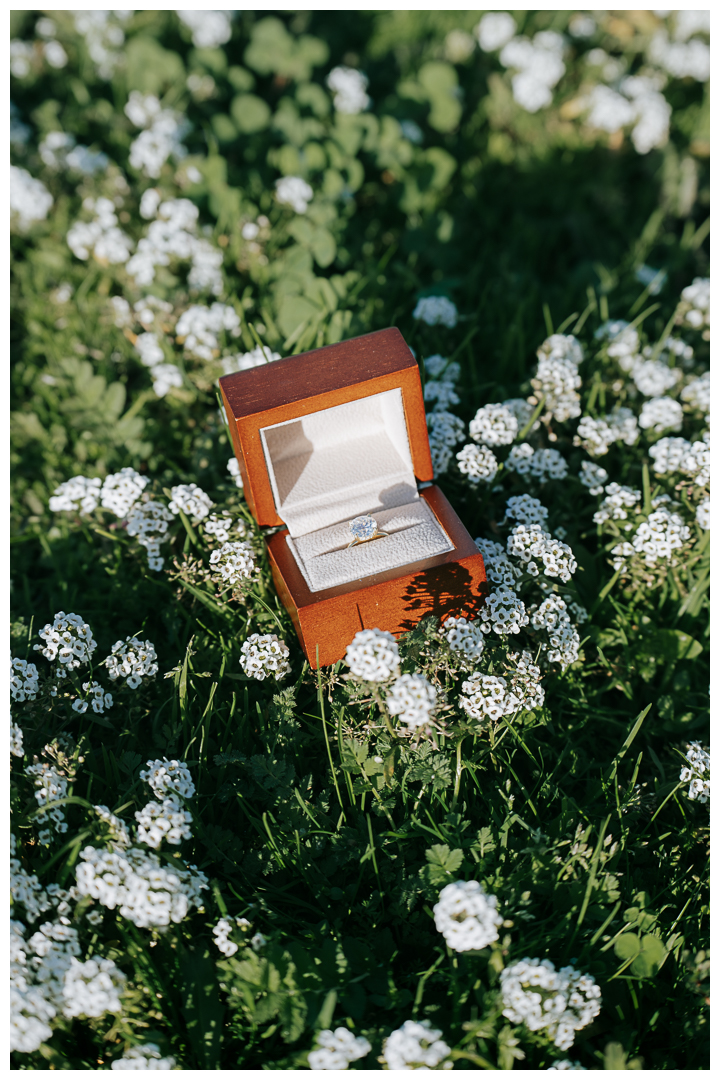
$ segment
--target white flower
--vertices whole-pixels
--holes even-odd
[[[474,29],[481,49],[486,52],[492,52],[501,48],[512,38],[515,33],[517,25],[512,16],[506,12],[487,12]]]
[[[431,326],[440,325],[453,329],[457,323],[458,313],[455,304],[445,296],[427,296],[421,298],[417,303],[413,313],[414,318]]]
[[[39,762],[25,768],[25,774],[33,778],[35,789],[35,798],[41,811],[38,817],[39,824],[48,826],[50,821],[54,824],[55,832],[62,834],[66,832],[68,827],[62,807],[47,808],[49,804],[66,797],[68,793],[68,781],[66,776],[49,763]]]
[[[692,742],[687,747],[685,756],[689,764],[683,767],[679,775],[680,782],[689,782],[688,798],[703,803],[708,802],[710,797],[710,752],[708,747],[703,747],[697,742]]]
[[[107,1013],[118,1013],[122,1011],[121,997],[126,985],[126,977],[112,959],[98,959],[94,957],[81,963],[75,957],[71,957],[70,965],[64,975],[63,994],[65,1001],[63,1013],[66,1017],[84,1016],[89,1017],[99,1017]]]
[[[442,1031],[433,1028],[429,1020],[420,1021],[406,1020],[401,1026],[390,1034],[385,1042],[383,1052],[389,1070],[434,1069],[449,1056],[451,1049],[442,1039]]]
[[[440,893],[438,901],[433,908],[436,927],[451,948],[459,952],[482,949],[498,938],[498,929],[504,920],[497,910],[498,902],[495,896],[487,894],[479,882],[458,880],[445,886]]]
[[[701,376],[690,381],[683,389],[680,395],[681,399],[693,408],[709,414],[710,404],[710,372],[708,371]]]
[[[74,11],[75,26],[78,32],[84,36],[86,48],[96,68],[97,74],[103,79],[110,79],[122,56],[121,50],[125,40],[122,28],[110,19],[112,15],[122,22],[128,13],[119,10],[112,12],[100,9]]]
[[[699,82],[707,82],[710,74],[710,48],[704,41],[692,40],[687,42],[679,41],[669,42],[665,29],[659,29],[650,41],[647,53],[648,58],[675,78],[692,78]]]
[[[365,1037],[353,1035],[349,1030],[343,1027],[339,1027],[333,1031],[326,1029],[320,1031],[316,1038],[317,1048],[310,1052],[308,1056],[308,1062],[312,1070],[327,1070],[331,1069],[346,1070],[351,1062],[365,1057],[371,1051],[371,1044]]]
[[[247,530],[245,524],[240,520],[234,523],[232,518],[226,511],[222,514],[212,514],[203,521],[202,526],[204,533],[221,543],[229,542],[231,531],[242,537],[246,534]]]
[[[591,495],[598,495],[602,493],[605,485],[609,478],[609,475],[605,469],[590,461],[583,461],[581,464],[581,470],[579,476],[580,481],[584,486],[588,488]]]
[[[445,411],[450,406],[459,404],[460,398],[456,391],[452,382],[430,379],[426,381],[424,388],[424,399],[427,404],[434,403],[433,408],[437,411]]]
[[[95,805],[93,808],[100,819],[107,824],[111,833],[114,842],[123,848],[130,846],[130,835],[123,821],[116,815],[111,812],[107,806],[101,805]]]
[[[499,404],[488,404],[478,410],[469,425],[469,434],[476,442],[490,446],[506,445],[512,443],[518,432],[518,425],[516,417],[506,406]]]
[[[518,634],[529,621],[523,601],[506,585],[502,584],[493,589],[487,598],[479,616],[482,632],[488,634],[493,631],[499,634]]]
[[[690,539],[690,530],[678,514],[660,507],[648,516],[647,521],[640,524],[632,540],[634,551],[643,555],[647,566],[653,567],[659,558],[668,559],[673,564],[672,552],[681,548],[686,541]]]
[[[392,685],[387,693],[386,704],[389,713],[397,718],[411,731],[417,731],[431,724],[437,700],[437,693],[434,686],[418,672],[412,675],[401,675]]]
[[[149,481],[130,467],[125,467],[118,473],[108,475],[103,483],[100,501],[102,507],[109,510],[121,518],[125,518],[142,494]]]
[[[465,426],[462,420],[448,411],[435,410],[427,415],[427,422],[433,466],[435,473],[444,472],[449,466],[453,459],[453,450],[458,441],[463,440],[465,433]]]
[[[88,260],[92,254],[98,262],[114,264],[126,263],[130,257],[133,242],[119,227],[114,204],[110,199],[103,197],[95,199],[89,196],[83,200],[83,208],[94,215],[90,222],[76,221],[67,233],[67,243],[74,255],[81,260]]]
[[[576,1070],[587,1071],[585,1067],[576,1062],[573,1062],[568,1059],[562,1059],[547,1067],[549,1068],[545,1071],[558,1070]]]
[[[172,500],[169,504],[169,510],[176,514],[182,511],[196,523],[206,517],[214,504],[209,497],[198,485],[192,483],[188,485],[177,485],[171,488]]]
[[[89,896],[111,910],[117,909],[121,917],[128,919],[139,927],[161,927],[182,921],[192,906],[200,907],[202,903],[201,892],[208,887],[206,875],[192,866],[186,869],[178,861],[163,865],[156,854],[134,847],[122,852],[112,852],[88,846],[82,850],[76,869],[77,890],[80,896]]]
[[[224,374],[231,374],[236,372],[250,369],[282,358],[280,353],[275,352],[266,347],[257,346],[249,352],[223,356],[221,360]]]
[[[708,530],[710,527],[710,499],[708,496],[698,505],[696,513],[696,519],[697,523],[701,529]]]
[[[247,929],[250,925],[247,919],[241,918],[236,918],[234,922],[222,917],[212,931],[216,944],[219,950],[224,956],[229,957],[235,954],[238,950],[239,946],[234,942],[229,940],[229,936],[237,926],[242,929]]]
[[[640,491],[612,482],[605,490],[605,496],[598,511],[593,515],[593,522],[601,524],[608,520],[627,520],[627,508],[634,508],[640,503],[642,496]]]
[[[530,710],[542,707],[545,696],[545,691],[542,685],[540,668],[534,664],[531,652],[524,651],[520,654],[509,651],[508,658],[516,666],[510,673],[510,686],[512,694],[516,697],[521,708]]]
[[[375,628],[357,632],[346,651],[345,661],[353,677],[370,682],[387,682],[396,675],[400,665],[398,644],[392,634]]]
[[[129,535],[137,537],[138,543],[147,549],[149,567],[154,570],[161,570],[165,560],[160,554],[160,544],[168,529],[168,524],[174,516],[164,504],[155,500],[147,500],[136,503],[129,512],[126,523],[126,529]]]
[[[505,550],[501,544],[482,538],[476,538],[475,543],[482,555],[488,580],[495,585],[505,585],[512,589],[523,572],[513,564],[508,557]]]
[[[591,1023],[600,1012],[601,992],[592,976],[584,975],[570,966],[556,970],[551,961],[526,958],[506,968],[499,974],[504,1009],[502,1014],[516,1024],[524,1024],[530,1031],[545,1030],[558,1048],[567,1049],[573,1044],[576,1032]]]
[[[183,340],[184,351],[188,355],[209,361],[213,360],[219,347],[219,335],[226,330],[236,337],[240,330],[240,318],[232,306],[214,302],[209,308],[202,305],[192,305],[180,316],[175,329],[177,337]]]
[[[124,679],[129,689],[137,689],[141,684],[143,677],[150,677],[156,674],[158,670],[157,656],[155,648],[152,642],[133,637],[127,637],[124,641],[118,641],[112,646],[111,653],[104,662],[111,680]]]
[[[484,649],[484,637],[481,627],[474,621],[469,621],[462,617],[451,617],[446,618],[440,629],[440,634],[445,638],[451,651],[465,664],[472,665],[479,661]]]
[[[15,220],[20,231],[26,232],[35,222],[45,220],[53,204],[53,197],[42,182],[34,178],[24,169],[10,165],[10,208],[11,220]]]
[[[98,506],[102,481],[98,478],[88,478],[81,476],[76,476],[59,485],[54,491],[49,501],[49,509],[53,512],[78,512],[83,515],[91,514]]]
[[[145,192],[141,204],[141,215],[147,218],[157,217],[150,224],[146,235],[139,240],[136,252],[127,264],[127,270],[138,285],[147,286],[153,282],[157,265],[166,266],[175,260],[192,262],[187,285],[198,290],[206,290],[218,295],[223,291],[223,279],[221,269],[223,261],[222,252],[212,247],[207,240],[197,237],[198,209],[189,199],[176,199],[159,202],[159,195],[155,189],[150,189],[154,194],[148,199],[149,192]]]
[[[252,578],[256,570],[253,549],[251,541],[229,541],[211,553],[209,561],[213,575],[225,586],[233,586]]]
[[[542,563],[544,573],[551,577],[559,577],[561,581],[568,582],[577,568],[577,563],[569,546],[553,538],[537,524],[526,525],[520,524],[513,529],[507,541],[507,553],[518,558],[525,564],[526,571],[536,576],[539,571],[536,560]]]
[[[510,715],[517,711],[520,706],[520,702],[513,693],[505,678],[475,672],[462,683],[462,694],[459,699],[460,704],[470,718],[483,721],[487,718],[497,722],[503,715]]]
[[[39,692],[38,672],[35,664],[27,662],[19,658],[11,658],[10,667],[10,688],[12,700],[19,702],[34,700]]]
[[[159,1046],[151,1042],[128,1048],[122,1057],[112,1062],[111,1070],[173,1070],[176,1065],[176,1060],[173,1056],[162,1057]]]
[[[580,400],[577,390],[583,383],[577,369],[583,358],[582,346],[573,335],[554,334],[545,341],[537,351],[538,361],[537,374],[530,380],[538,399],[541,395],[545,397],[544,407],[547,414],[562,422],[580,415],[581,409]]]
[[[180,844],[183,840],[192,838],[190,827],[193,819],[191,813],[183,808],[177,795],[172,794],[159,803],[152,801],[134,815],[138,823],[137,841],[155,849],[159,848],[163,840],[174,845]]]
[[[465,446],[455,455],[459,470],[468,477],[471,483],[477,483],[482,480],[488,483],[492,483],[498,470],[498,463],[492,451],[488,448],[470,443]]]
[[[273,677],[279,681],[286,677],[290,673],[289,650],[286,644],[274,634],[261,634],[251,634],[241,647],[240,665],[247,676],[261,681],[268,677]]]
[[[506,515],[520,523],[527,524],[537,523],[541,525],[545,525],[548,515],[548,510],[540,501],[526,494],[509,498],[506,504]]]
[[[517,422],[518,433],[521,433],[528,425],[534,413],[534,406],[526,400],[521,398],[506,399],[502,404],[512,413]],[[534,431],[540,428],[540,421],[536,420],[531,429]]]
[[[250,939],[250,945],[254,952],[258,953],[263,949],[267,942],[267,937],[260,932],[258,932]]]
[[[368,83],[368,79],[363,73],[348,67],[339,66],[332,69],[326,80],[328,86],[334,95],[333,103],[336,110],[343,113],[354,114],[360,113],[370,105],[370,99],[366,92]]]
[[[709,445],[704,435],[704,441],[697,441],[692,444],[683,438],[664,437],[649,449],[649,455],[653,460],[653,469],[659,476],[678,472],[695,477],[698,484],[703,485],[709,481]]]
[[[425,373],[429,379],[436,379],[441,381],[455,383],[460,376],[461,372],[460,365],[456,362],[451,362],[446,358],[439,354],[433,354],[424,360]]]
[[[303,214],[307,211],[308,205],[313,197],[313,190],[309,184],[300,177],[290,176],[285,176],[276,181],[276,198],[281,204],[288,205],[298,214]]]
[[[181,371],[176,365],[169,363],[164,363],[153,366],[151,370],[151,375],[153,379],[153,390],[158,398],[164,398],[171,388],[180,388],[183,384],[183,377]]]
[[[190,131],[190,126],[185,117],[174,110],[162,108],[158,99],[153,95],[142,95],[138,90],[133,90],[125,107],[125,113],[134,125],[144,129],[130,146],[130,165],[150,177],[158,178],[165,163],[171,156],[180,161],[188,153],[180,140]]]
[[[24,756],[23,738],[24,739],[22,728],[11,720],[10,731],[10,751],[11,755],[21,758]]]
[[[113,699],[111,694],[106,692],[100,684],[93,680],[82,684],[82,689],[89,697],[89,702],[93,710],[97,714],[103,714],[105,711],[113,706]],[[81,703],[85,706],[81,711],[86,711],[87,705],[86,701]],[[74,702],[72,707],[76,709],[77,702]]]
[[[186,799],[194,796],[196,789],[188,768],[185,762],[175,759],[169,760],[164,757],[162,759],[148,760],[147,769],[140,772],[140,778],[148,783],[156,796],[163,798],[169,795],[179,796]]]
[[[619,407],[603,418],[597,419],[587,416],[582,417],[573,440],[574,445],[583,447],[590,456],[604,456],[614,442],[621,442],[632,446],[637,440],[639,434],[637,420],[629,408]]]
[[[671,368],[660,360],[655,361],[647,359],[639,361],[632,366],[631,373],[632,379],[640,393],[647,397],[660,397],[668,390],[672,389],[682,377],[682,372],[677,368]]]
[[[505,464],[506,469],[519,475],[533,477],[541,483],[545,482],[549,479],[562,479],[568,474],[568,465],[561,453],[557,450],[552,448],[545,448],[534,450],[527,442],[512,447]]]
[[[239,463],[234,456],[227,461],[227,470],[230,474],[236,486],[242,490],[243,486]]]
[[[657,397],[651,399],[643,404],[639,419],[639,425],[644,429],[650,429],[651,433],[658,433],[669,430],[676,431],[681,430],[683,417],[682,406],[672,398],[664,397]]]
[[[681,303],[677,319],[684,325],[696,330],[702,330],[710,327],[710,278],[695,278],[691,284],[683,289],[681,295]]]
[[[571,17],[568,28],[571,35],[576,38],[581,39],[591,38],[595,33],[597,28],[597,24],[593,18],[585,14],[576,13]]]
[[[562,36],[552,31],[541,31],[535,34],[532,42],[523,37],[514,38],[507,42],[500,54],[499,60],[503,65],[516,71],[512,78],[513,95],[516,101],[529,112],[534,112],[552,102],[552,90],[565,72],[565,66],[562,60],[564,45]]]
[[[176,10],[178,17],[192,32],[193,45],[197,48],[217,48],[229,41],[232,33],[232,12],[221,10]]]
[[[39,651],[50,661],[58,660],[58,672],[73,670],[89,662],[97,646],[89,626],[81,617],[73,613],[67,615],[61,611],[54,616],[53,624],[46,624],[38,635],[45,643],[44,648],[41,644],[33,646],[35,651]]]

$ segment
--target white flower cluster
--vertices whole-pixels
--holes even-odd
[[[99,1017],[108,1012],[117,1013],[122,1011],[121,997],[126,985],[126,977],[111,959],[94,957],[81,963],[75,957],[71,957],[69,967],[64,976],[63,994],[65,1001],[63,1013],[66,1017],[84,1016],[91,1017]]]
[[[500,404],[489,404],[479,408],[469,425],[469,434],[475,442],[491,446],[498,446],[511,444],[518,433],[518,422],[513,412],[504,405]]]
[[[11,658],[10,665],[10,688],[12,700],[19,702],[34,700],[39,692],[38,671],[35,665],[19,658]]]
[[[27,920],[33,922],[50,909],[56,908],[59,917],[66,917],[71,910],[68,902],[71,894],[55,885],[49,885],[47,889],[43,889],[36,875],[27,873],[16,856],[17,844],[15,836],[11,832],[10,843],[11,850],[10,869],[10,879],[11,905],[19,904],[23,906]]]
[[[171,490],[172,498],[168,508],[173,514],[177,514],[181,511],[191,518],[194,524],[206,517],[214,504],[207,494],[195,483],[187,485],[175,485]]]
[[[494,51],[501,47],[499,58],[501,64],[514,72],[511,79],[514,99],[525,110],[532,113],[550,105],[553,99],[552,91],[566,70],[562,59],[565,46],[563,36],[551,30],[537,32],[531,41],[523,36],[506,38],[512,21],[512,35],[515,29],[514,19],[506,13],[488,13],[481,21],[476,30],[481,48],[485,51]]]
[[[24,749],[23,742],[24,738],[22,728],[16,723],[11,720],[10,729],[10,752],[12,756],[22,758],[24,755]]]
[[[136,503],[131,510],[127,518],[126,529],[129,535],[137,537],[138,543],[147,550],[149,568],[153,570],[161,570],[164,564],[164,558],[160,553],[160,544],[168,530],[168,525],[172,520],[174,516],[164,504],[156,500],[147,500]]]
[[[39,633],[39,637],[44,641],[45,645],[33,645],[34,650],[38,651],[50,661],[58,660],[58,672],[74,670],[90,661],[97,644],[93,637],[89,624],[85,623],[80,616],[73,613],[67,615],[62,611],[55,614],[53,624],[47,623]]]
[[[193,44],[196,48],[216,48],[227,43],[232,35],[231,12],[220,10],[186,10],[178,9],[176,13],[181,22],[185,24],[191,31]]]
[[[676,386],[682,377],[682,371],[676,367],[670,367],[661,360],[644,359],[636,361],[631,370],[631,377],[638,390],[643,396],[651,398],[661,398],[666,392]],[[641,419],[640,424],[644,427],[649,425],[643,424]]]
[[[586,99],[588,111],[587,121],[591,126],[614,134],[627,126],[634,125],[630,136],[637,153],[645,154],[654,148],[663,146],[667,142],[672,108],[659,90],[665,78],[658,79],[650,76],[629,76],[621,81],[618,90],[602,85],[595,86]]]
[[[111,694],[105,691],[101,685],[95,681],[90,681],[82,684],[83,691],[87,695],[85,699],[78,698],[74,700],[72,706],[73,710],[81,714],[86,713],[89,703],[92,707],[93,711],[97,714],[102,714],[107,710],[111,708],[113,704],[113,699]]]
[[[605,485],[609,479],[609,475],[605,469],[593,462],[589,461],[582,461],[579,476],[580,482],[589,489],[590,495],[598,495],[602,493]]]
[[[238,950],[239,946],[234,942],[230,940],[230,935],[236,927],[246,930],[251,926],[247,919],[238,917],[233,921],[225,918],[221,918],[213,929],[212,933],[218,950],[225,956],[229,957],[235,954]]]
[[[476,538],[475,543],[482,555],[488,580],[495,585],[504,585],[512,589],[522,573],[510,560],[502,545],[493,541],[482,538]]]
[[[97,815],[108,827],[112,836],[113,843],[117,843],[120,847],[125,848],[130,846],[130,835],[124,822],[116,815],[111,812],[107,806],[103,805],[95,805],[93,808]]]
[[[420,1070],[435,1069],[449,1057],[451,1049],[442,1039],[442,1031],[434,1028],[429,1020],[420,1021],[406,1020],[401,1026],[390,1034],[385,1042],[383,1052],[389,1070]],[[451,1062],[447,1061],[442,1067],[451,1067]]]
[[[526,958],[506,968],[500,974],[501,992],[504,1006],[503,1015],[514,1023],[523,1024],[531,1031],[544,1030],[558,1048],[566,1050],[573,1044],[576,1032],[591,1023],[601,1010],[601,992],[593,977],[583,974],[569,966],[557,970],[551,961]]]
[[[125,38],[122,28],[117,23],[112,21],[112,16],[121,21],[128,17],[132,12],[120,10],[112,11],[97,9],[74,11],[74,20],[76,29],[85,39],[85,44],[91,59],[95,65],[97,73],[102,79],[109,80],[122,58],[122,48]]]
[[[232,533],[243,538],[248,531],[244,522],[240,519],[234,522],[231,516],[226,512],[216,514],[212,514],[203,520],[202,527],[205,534],[221,544],[229,541]]]
[[[387,682],[396,675],[400,665],[399,649],[396,641],[392,634],[375,628],[357,632],[346,651],[345,661],[353,678],[375,683]]]
[[[681,303],[678,314],[678,319],[684,325],[696,330],[703,330],[703,336],[709,335],[710,317],[710,278],[695,278],[691,285],[685,287],[681,293]]]
[[[423,393],[426,405],[432,405],[434,412],[446,411],[450,407],[459,404],[460,398],[452,382],[445,380],[438,380],[428,379],[425,384]]]
[[[530,608],[531,623],[534,630],[544,630],[548,639],[540,644],[548,662],[560,664],[563,671],[578,660],[579,656],[580,637],[571,620],[567,603],[559,596],[551,594],[539,606]]]
[[[579,422],[577,432],[573,440],[574,445],[582,447],[592,457],[602,456],[608,452],[611,445],[617,441],[632,446],[639,437],[637,419],[629,408],[619,406],[610,414],[598,419],[584,415]]]
[[[226,330],[236,337],[240,331],[240,319],[234,308],[216,301],[209,308],[201,305],[193,305],[180,316],[175,328],[176,337],[183,342],[186,355],[210,361],[216,357],[219,346],[219,335]]]
[[[263,680],[268,677],[272,677],[279,681],[283,679],[290,673],[289,650],[286,644],[274,634],[255,634],[250,635],[241,647],[240,664],[247,677]]]
[[[40,143],[38,148],[41,159],[50,169],[59,170],[64,168],[87,175],[92,175],[96,172],[103,171],[109,163],[109,159],[104,153],[97,151],[91,151],[87,146],[77,145],[74,135],[60,131],[52,131],[47,134]]]
[[[427,325],[434,326],[439,325],[449,328],[453,328],[457,325],[458,314],[456,306],[450,299],[444,296],[427,296],[419,299],[413,312],[413,318],[423,322]]]
[[[666,475],[678,472],[692,477],[699,486],[708,485],[710,477],[710,466],[709,433],[705,432],[702,439],[691,444],[684,438],[664,437],[649,449],[649,455],[653,460],[653,471],[658,475]]]
[[[152,188],[144,192],[141,200],[140,215],[147,220],[152,219],[146,235],[139,240],[136,252],[127,264],[127,270],[138,285],[147,286],[154,281],[156,265],[167,266],[174,260],[192,263],[187,282],[191,288],[219,295],[224,287],[221,270],[223,259],[222,253],[206,240],[197,236],[198,209],[189,199],[162,200],[158,189]]]
[[[511,686],[506,678],[475,672],[462,683],[462,694],[459,699],[460,704],[470,718],[483,721],[487,718],[493,721],[498,721],[505,715],[513,715],[520,707],[520,701],[513,692]]]
[[[333,102],[335,109],[339,112],[350,114],[357,114],[369,107],[370,99],[367,93],[368,79],[363,73],[353,68],[339,66],[332,69],[328,76],[326,81],[329,88],[333,93]]]
[[[143,129],[130,146],[130,166],[152,178],[158,178],[165,163],[171,156],[180,161],[188,153],[181,141],[190,129],[190,125],[180,113],[170,109],[163,109],[157,97],[153,95],[143,95],[138,90],[133,90],[125,107],[126,114],[135,127]]]
[[[117,908],[121,916],[133,922],[136,926],[157,928],[182,921],[192,906],[202,907],[202,891],[208,888],[207,876],[193,866],[183,869],[176,863],[163,865],[156,854],[133,847],[123,852],[112,852],[88,846],[82,850],[76,869],[77,888],[80,895],[92,897],[110,910]]]
[[[522,476],[532,477],[542,483],[550,479],[563,479],[568,473],[568,466],[566,461],[558,450],[551,448],[534,449],[529,443],[522,443],[517,446],[513,446],[505,463],[505,468]]]
[[[441,635],[446,641],[451,651],[459,657],[462,663],[472,665],[478,662],[484,650],[484,635],[480,626],[474,621],[469,621],[462,617],[448,617],[444,622],[439,631]]]
[[[512,691],[518,700],[521,708],[530,710],[542,707],[545,697],[545,691],[541,681],[541,672],[539,667],[533,663],[533,658],[530,652],[525,650],[520,654],[509,651],[508,658],[515,666],[511,674]]]
[[[371,1043],[363,1036],[356,1036],[343,1026],[332,1031],[327,1029],[319,1031],[316,1040],[318,1047],[309,1053],[308,1060],[311,1070],[347,1070],[350,1062],[362,1059],[371,1051]]]
[[[149,1042],[128,1048],[122,1057],[112,1062],[111,1070],[175,1070],[176,1060],[173,1056],[162,1057],[159,1045]]]
[[[476,484],[481,481],[492,483],[498,471],[498,462],[492,451],[487,447],[470,443],[465,446],[455,455],[459,470],[468,477],[471,483]]]
[[[213,575],[225,586],[233,586],[238,584],[242,581],[251,579],[256,569],[252,545],[250,541],[231,541],[223,544],[221,548],[215,550],[211,553],[209,561]]]
[[[193,819],[191,813],[184,809],[177,795],[170,795],[160,803],[152,801],[145,805],[140,811],[136,811],[134,816],[138,823],[137,841],[155,849],[159,848],[164,840],[176,846],[184,840],[193,838],[190,827]]]
[[[450,412],[442,410],[437,410],[427,414],[427,422],[434,473],[438,474],[446,471],[453,459],[453,450],[456,444],[465,437],[465,426],[461,419]]]
[[[526,526],[521,524],[515,527],[508,538],[507,545],[507,554],[515,556],[524,564],[525,571],[536,577],[540,570],[535,559],[542,563],[542,572],[549,577],[557,577],[564,582],[568,582],[577,568],[577,562],[569,546],[553,537],[536,524]]]
[[[134,347],[143,365],[149,368],[153,383],[153,389],[157,397],[164,398],[173,387],[180,388],[183,384],[183,378],[182,373],[177,365],[169,362],[165,362],[163,349],[158,340],[158,336],[153,332],[145,332],[136,336]]]
[[[452,383],[456,382],[460,376],[461,370],[459,363],[455,361],[450,361],[445,357],[439,354],[433,354],[424,360],[425,373],[429,379]]]
[[[499,635],[520,633],[522,627],[527,625],[529,620],[526,612],[524,603],[512,589],[506,585],[502,584],[495,587],[487,598],[479,616],[482,632],[488,634],[493,631]]]
[[[536,524],[544,525],[548,516],[548,509],[538,500],[526,494],[510,497],[506,504],[506,516],[514,519],[518,522],[524,524]]]
[[[30,175],[26,170],[11,164],[10,169],[10,211],[11,219],[17,226],[20,231],[25,232],[35,223],[46,219],[53,204],[52,196],[43,183]]]
[[[679,778],[682,783],[689,782],[688,798],[703,803],[707,802],[710,797],[710,753],[709,748],[703,747],[697,742],[692,742],[687,747],[685,756],[689,764],[682,768]]]
[[[434,711],[437,703],[437,693],[435,687],[423,676],[417,672],[413,675],[408,674],[402,675],[393,683],[388,692],[386,700],[386,707],[391,715],[397,717],[410,732],[417,732],[431,725]]]
[[[537,352],[538,362],[537,374],[531,379],[531,384],[538,398],[545,396],[545,417],[552,417],[561,422],[579,416],[581,411],[580,399],[577,390],[583,384],[577,368],[583,359],[582,346],[573,335],[552,334],[540,347]]]
[[[49,501],[49,509],[53,512],[78,512],[82,514],[90,514],[97,508],[101,493],[102,481],[98,478],[88,478],[81,476],[76,476],[59,485],[54,491]]]
[[[112,646],[111,653],[104,662],[111,680],[124,679],[129,689],[136,689],[141,685],[143,677],[150,677],[156,674],[158,670],[157,655],[153,643],[149,641],[143,641],[135,636],[129,636],[124,641],[118,641]]]
[[[708,371],[701,376],[690,381],[683,389],[680,395],[681,399],[685,402],[692,408],[705,413],[705,420],[709,423],[710,399],[710,372]]]
[[[68,781],[66,776],[60,772],[51,764],[40,762],[26,767],[25,774],[33,779],[35,790],[35,798],[42,812],[38,816],[38,824],[45,826],[49,833],[50,828],[49,821],[53,821],[56,834],[65,834],[68,828],[62,805],[48,810],[48,805],[67,796]],[[43,843],[42,833],[40,838]]]
[[[688,41],[682,35],[679,40],[669,40],[666,29],[660,28],[649,42],[647,57],[673,77],[678,79],[691,78],[699,82],[707,82],[710,74],[710,50],[707,43],[695,39]],[[678,25],[682,26],[679,19],[683,16],[709,16],[709,11],[695,12],[689,10],[677,12]],[[702,32],[709,34],[709,21],[707,26],[700,28]],[[676,28],[676,38],[679,36]]]
[[[94,216],[90,222],[76,221],[67,232],[67,243],[74,255],[80,260],[88,260],[92,254],[100,264],[117,264],[126,263],[130,257],[133,241],[119,228],[114,203],[105,197],[93,198],[89,196],[83,200],[83,208]]]
[[[576,1062],[573,1062],[568,1059],[562,1059],[550,1065],[546,1071],[558,1070],[564,1070],[587,1071],[586,1067]]]
[[[242,490],[243,488],[243,483],[238,460],[233,456],[227,461],[227,470],[236,486],[237,487]]]
[[[307,211],[308,205],[313,197],[313,189],[304,179],[294,176],[285,176],[276,181],[275,187],[276,191],[276,197],[279,203],[290,206],[295,213],[303,214]]]
[[[698,506],[696,512],[696,519],[697,523],[701,529],[706,530],[710,529],[710,498],[706,497]]]
[[[100,502],[102,507],[109,510],[121,518],[125,518],[141,496],[143,491],[149,482],[147,477],[142,476],[130,467],[124,467],[118,473],[108,475],[103,482],[100,497]]]
[[[160,798],[164,798],[169,795],[179,796],[184,799],[193,798],[196,789],[189,770],[185,763],[176,759],[170,759],[164,758],[147,761],[147,769],[140,772],[140,778],[149,784],[155,795]]]
[[[593,521],[597,524],[601,524],[608,520],[626,520],[628,516],[627,509],[636,507],[640,503],[642,496],[639,490],[612,482],[605,488],[605,497],[593,517]]]
[[[665,431],[678,431],[682,428],[683,413],[681,404],[668,396],[653,398],[643,404],[638,421],[641,428],[648,430],[652,433],[661,433]]]
[[[642,555],[647,566],[651,567],[655,565],[658,559],[672,559],[672,552],[681,548],[684,542],[690,539],[690,529],[679,515],[661,506],[650,514],[646,522],[640,524],[632,540],[634,551]]]
[[[479,882],[474,880],[468,881],[458,880],[445,886],[440,892],[438,901],[433,908],[436,928],[444,937],[449,947],[458,952],[483,949],[498,938],[498,928],[502,925],[503,917],[499,914],[497,897],[487,894]]]

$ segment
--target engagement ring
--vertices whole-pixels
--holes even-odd
[[[368,515],[363,515],[353,519],[349,524],[349,530],[353,538],[348,547],[349,548],[359,544],[371,541],[381,537],[387,537],[387,533],[378,529],[377,521],[372,517]]]

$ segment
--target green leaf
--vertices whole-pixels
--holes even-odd
[[[155,39],[148,36],[134,36],[127,42],[124,51],[127,85],[129,90],[137,90],[142,93],[160,95],[165,87],[184,81],[185,75],[185,68],[179,55],[163,48]]]
[[[694,659],[703,652],[702,644],[681,630],[667,628],[659,630],[648,640],[642,643],[643,654],[665,661],[690,660]]]
[[[240,94],[233,99],[230,109],[232,117],[239,131],[243,133],[252,133],[262,130],[268,126],[272,114],[270,108],[264,100],[252,94]]]
[[[630,972],[638,978],[649,978],[655,975],[663,965],[667,955],[667,951],[660,938],[652,934],[645,934],[641,940],[641,951],[639,955],[630,966]]]
[[[221,1002],[217,982],[215,964],[207,947],[192,947],[180,952],[178,958],[181,977],[182,1010],[186,1023],[188,1035],[199,1067],[203,1069],[216,1069],[219,1064],[222,1036],[224,1008]]]
[[[463,861],[463,852],[460,848],[451,850],[447,844],[435,845],[425,851],[428,865],[428,873],[430,881],[433,885],[444,883],[453,878]]]
[[[624,933],[615,943],[614,948],[615,955],[622,961],[637,957],[640,953],[642,948],[640,937],[632,932]]]

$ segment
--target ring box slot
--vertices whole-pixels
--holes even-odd
[[[426,615],[473,614],[487,589],[482,557],[440,490],[433,485],[420,492],[417,483],[433,479],[419,367],[399,332],[393,328],[230,375],[219,380],[248,506],[261,526],[286,526],[268,538],[269,559],[278,594],[291,615],[310,665],[333,663],[342,656],[355,633],[367,625],[401,634]],[[349,547],[351,518],[368,513],[388,535]]]

